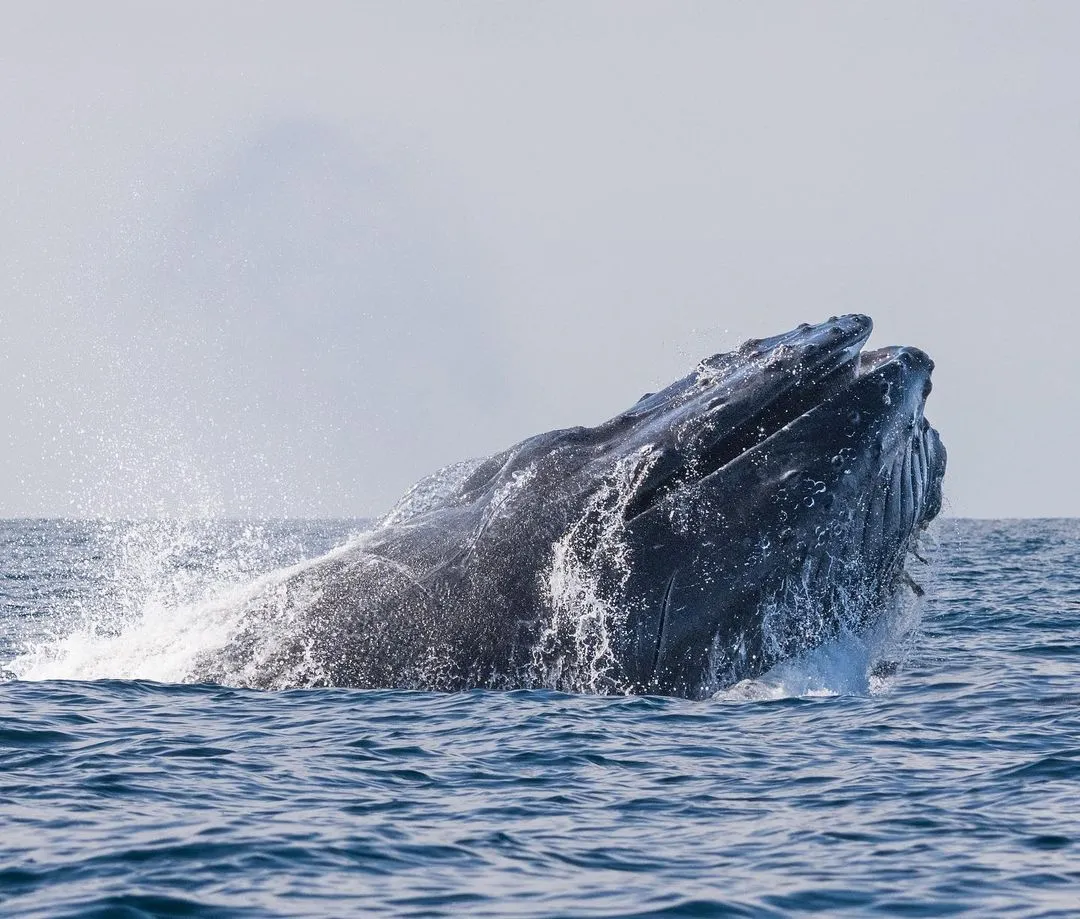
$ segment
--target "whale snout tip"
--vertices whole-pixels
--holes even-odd
[[[933,390],[932,375],[935,368],[935,363],[925,351],[913,346],[908,346],[900,349],[897,358],[909,371],[922,377],[921,398],[924,404]]]
[[[832,316],[827,320],[826,324],[834,328],[837,332],[849,334],[864,334],[868,336],[873,328],[873,320],[867,315],[859,313],[851,313],[838,316]]]
[[[873,321],[868,315],[852,313],[840,316],[833,316],[817,327],[817,336],[825,347],[836,347],[848,349],[861,349],[869,338],[873,328]]]
[[[898,355],[899,359],[912,369],[924,371],[929,375],[935,368],[935,364],[931,357],[922,349],[912,346],[907,346],[900,349]]]

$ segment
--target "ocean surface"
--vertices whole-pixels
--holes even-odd
[[[928,592],[887,657],[858,639],[844,640],[707,701],[522,692],[433,693],[335,690],[251,691],[181,682],[194,654],[217,639],[230,610],[261,575],[324,552],[364,527],[361,521],[287,523],[0,521],[0,915],[7,916],[725,916],[1080,916],[1080,520],[944,521],[937,523],[929,565],[913,573]]]

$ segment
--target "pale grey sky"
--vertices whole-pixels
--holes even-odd
[[[718,349],[840,312],[867,311],[877,322],[872,344],[919,344],[938,362],[928,413],[950,449],[947,513],[978,516],[1080,515],[1077,334],[1080,293],[1080,3],[564,3],[59,3],[8,5],[0,41],[0,515],[192,513],[339,515],[380,513],[416,478],[449,461],[490,452],[541,429],[602,420]]]

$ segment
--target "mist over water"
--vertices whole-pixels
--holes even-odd
[[[902,10],[846,6],[773,14],[753,6],[633,4],[620,19],[603,4],[543,4],[527,12],[495,3],[467,12],[328,1],[315,16],[288,3],[139,7],[107,0],[82,10],[13,6],[0,52],[0,111],[11,138],[0,183],[0,386],[9,397],[0,403],[0,515],[145,517],[197,513],[211,502],[238,517],[376,515],[422,473],[550,428],[598,421],[700,358],[749,338],[849,311],[873,313],[881,340],[922,346],[939,364],[933,421],[951,439],[954,513],[984,516],[1078,513],[1080,496],[1069,466],[1076,438],[1059,407],[1077,402],[1075,227],[1079,136],[1074,129],[1080,15],[1072,3],[905,6]]]
[[[500,316],[463,273],[460,249],[434,229],[424,230],[423,208],[402,169],[383,151],[367,149],[346,131],[315,119],[271,119],[243,133],[188,176],[135,197],[82,255],[93,271],[71,279],[65,339],[74,339],[61,376],[86,378],[64,395],[72,402],[53,421],[54,439],[70,448],[70,458],[50,457],[68,465],[67,499],[75,516],[132,518],[174,516],[279,517],[379,513],[429,468],[495,448],[485,429],[505,427],[523,398],[505,348]],[[37,469],[21,470],[29,491],[48,507],[56,507],[36,483]]]

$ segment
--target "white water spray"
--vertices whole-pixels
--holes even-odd
[[[634,493],[634,486],[648,471],[658,458],[652,447],[644,447],[636,453],[619,461],[610,478],[591,499],[582,518],[554,543],[545,587],[553,613],[534,649],[534,667],[541,685],[572,691],[587,692],[610,691],[609,678],[615,667],[614,636],[628,611],[612,608],[601,585],[605,578],[614,579],[616,587],[625,584],[630,572],[624,533],[625,508]],[[584,558],[577,547],[584,528],[591,528],[592,551]]]
[[[742,680],[713,694],[711,699],[727,702],[765,701],[797,697],[826,697],[846,695],[875,695],[889,691],[897,674],[911,654],[921,621],[923,606],[921,597],[905,589],[900,589],[871,629],[865,632],[842,626],[838,636],[796,657],[782,661],[758,678]],[[805,604],[795,609],[777,610],[773,621],[780,621],[781,614],[807,630],[820,629],[823,621],[819,610]],[[783,628],[791,629],[790,620]]]
[[[22,650],[6,667],[15,677],[27,680],[62,679],[142,679],[176,683],[188,680],[199,657],[224,647],[256,607],[272,606],[276,587],[315,562],[299,560],[307,553],[300,536],[258,524],[237,524],[214,520],[137,521],[100,523],[89,550],[104,577],[89,596],[76,596],[63,607],[55,610],[45,628],[25,637]],[[352,542],[333,551],[342,552]]]

